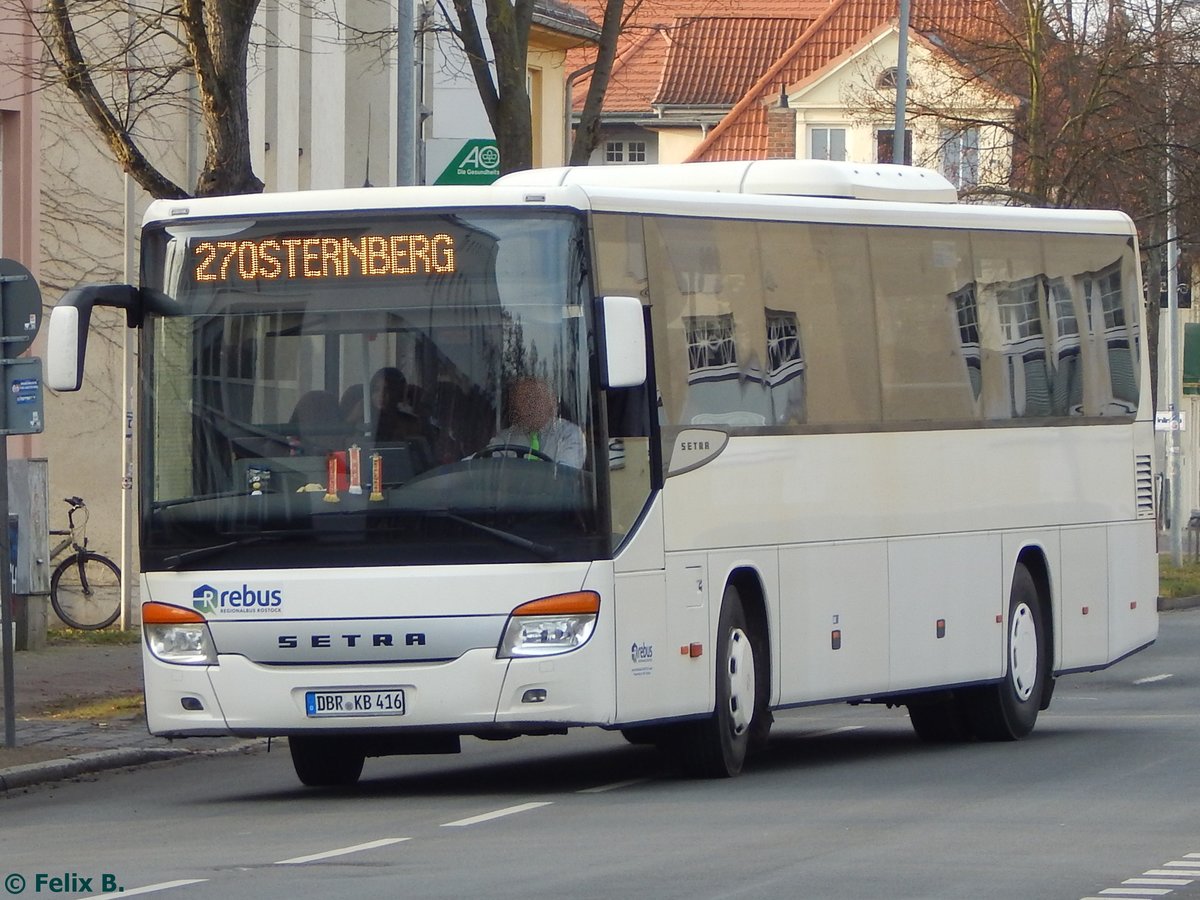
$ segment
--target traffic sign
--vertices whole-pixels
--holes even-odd
[[[35,357],[0,360],[0,371],[3,375],[3,385],[5,393],[4,420],[0,435],[38,434],[44,430],[44,411],[42,369],[42,359]]]
[[[37,283],[28,269],[14,260],[0,257],[0,343],[3,347],[3,356],[16,356],[30,345],[40,329],[42,314],[41,294]]]

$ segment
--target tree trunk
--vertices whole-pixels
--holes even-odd
[[[250,31],[259,0],[224,0],[206,3],[201,0],[182,0],[181,13],[189,49],[194,61],[207,146],[205,162],[196,186],[196,196],[206,196],[262,192],[264,185],[253,171],[250,151],[247,91],[247,59]]]
[[[593,151],[599,142],[602,106],[610,79],[615,58],[618,37],[621,29],[624,6],[624,0],[607,0],[597,55],[570,156],[569,165],[586,165]],[[566,115],[572,114],[569,107]],[[568,97],[568,105],[572,99]]]

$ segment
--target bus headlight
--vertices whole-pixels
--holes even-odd
[[[577,649],[588,641],[594,631],[599,609],[600,599],[598,593],[587,591],[552,596],[528,602],[512,610],[497,652],[497,658],[531,657],[561,654]]]
[[[218,662],[215,647],[205,619],[198,612],[162,603],[150,602],[142,605],[142,617],[143,631],[148,648],[155,657],[164,662],[181,665],[213,665]]]

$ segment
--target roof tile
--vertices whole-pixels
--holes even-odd
[[[657,104],[689,106],[706,105],[733,106],[763,73],[764,60],[775,60],[790,47],[812,20],[798,18],[704,17],[676,19],[667,41],[668,47],[660,87],[655,100]]]

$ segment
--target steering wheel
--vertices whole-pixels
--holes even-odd
[[[511,453],[520,458],[532,457],[538,460],[553,463],[553,458],[537,449],[524,445],[506,443],[490,445],[473,454],[472,458],[488,458],[505,456]]]

